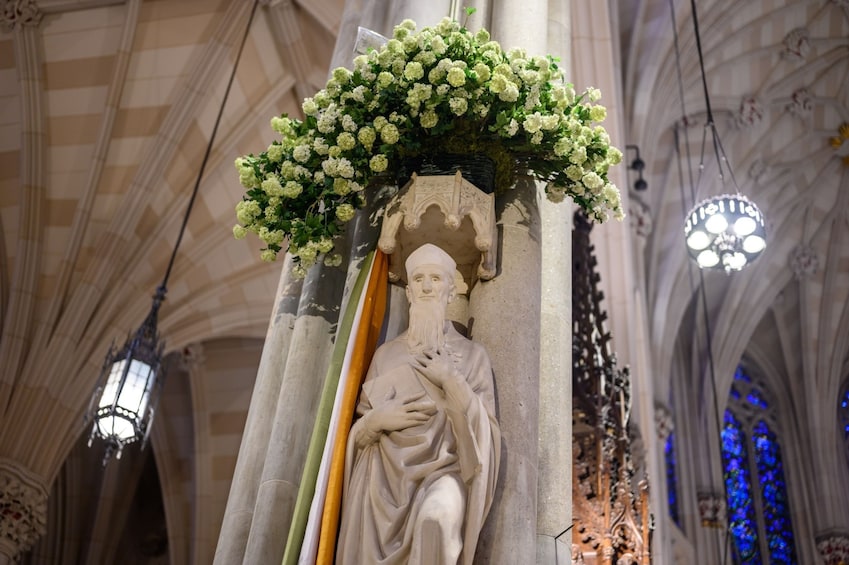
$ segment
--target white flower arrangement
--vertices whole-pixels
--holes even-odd
[[[236,209],[238,223],[233,232],[238,239],[253,231],[266,245],[261,259],[272,261],[285,245],[297,263],[295,273],[302,276],[321,256],[327,265],[339,264],[340,256],[332,253],[334,239],[365,203],[377,179],[392,179],[405,158],[441,153],[485,154],[496,164],[496,192],[510,188],[518,170],[546,183],[547,198],[558,203],[568,195],[596,221],[624,218],[618,189],[607,180],[607,168],[620,162],[623,154],[612,145],[601,123],[607,114],[594,87],[577,96],[572,85],[565,82],[554,58],[530,56],[521,48],[504,52],[485,29],[474,33],[447,17],[437,25],[417,30],[413,20],[402,21],[386,44],[355,58],[353,71],[337,67],[325,88],[303,102],[304,120],[282,116],[271,119],[271,126],[280,136],[264,153],[236,158],[241,184],[248,190]]]

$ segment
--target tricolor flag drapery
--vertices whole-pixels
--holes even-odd
[[[352,290],[348,305],[339,324],[335,345],[322,393],[285,550],[283,565],[332,564],[340,514],[346,447],[360,388],[375,350],[386,310],[388,276],[388,258],[378,249],[367,256]]]

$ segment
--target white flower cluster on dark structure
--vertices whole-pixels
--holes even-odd
[[[529,56],[523,49],[502,50],[485,29],[474,33],[448,17],[436,26],[416,30],[416,24],[408,19],[395,28],[393,38],[380,48],[355,58],[353,71],[337,67],[325,88],[303,102],[304,120],[284,116],[272,118],[271,127],[281,136],[264,153],[240,157],[235,162],[246,194],[237,207],[236,238],[253,231],[266,245],[261,258],[272,261],[285,244],[297,263],[295,273],[301,275],[322,256],[328,265],[340,262],[339,254],[333,254],[334,239],[368,199],[371,186],[394,182],[394,174],[404,159],[441,152],[486,155],[496,166],[496,192],[510,188],[518,171],[547,183],[547,198],[558,203],[568,195],[597,221],[623,217],[618,189],[607,179],[608,168],[621,160],[621,152],[610,144],[608,134],[600,124],[606,115],[598,89],[591,88],[577,96],[552,57]]]

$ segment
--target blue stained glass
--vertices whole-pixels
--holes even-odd
[[[753,432],[753,441],[759,481],[761,486],[767,539],[771,564],[794,564],[796,561],[789,506],[787,496],[780,448],[775,435],[766,423],[762,420],[755,425]]]
[[[734,540],[738,562],[742,565],[760,565],[761,561],[754,507],[753,508],[748,456],[744,434],[740,423],[730,411],[725,411],[724,427],[721,433],[723,459],[725,463],[724,477],[728,500],[728,517],[730,530]]]
[[[844,391],[842,400],[840,405],[841,407],[841,413],[845,436],[846,439],[849,440],[849,386],[847,386]]]
[[[674,443],[674,431],[667,436],[664,451],[666,467],[667,493],[669,512],[670,516],[674,522],[680,526],[680,523],[677,500],[677,482],[676,455]]]
[[[768,404],[758,389],[752,389],[746,397],[748,402],[754,406],[764,409],[768,409]]]
[[[738,366],[735,372],[734,377],[735,380],[740,380],[748,383],[752,382],[750,378],[743,369],[742,366]]]
[[[737,389],[736,387],[732,386],[730,393],[731,397],[736,400],[739,400],[741,397],[740,393]]]

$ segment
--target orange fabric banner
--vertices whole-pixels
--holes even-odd
[[[360,323],[356,331],[354,348],[347,381],[342,402],[337,439],[333,447],[330,473],[322,518],[319,545],[316,561],[316,565],[330,565],[334,562],[336,541],[340,519],[347,441],[361,386],[376,348],[386,310],[388,277],[388,260],[386,255],[378,249],[375,255],[372,273],[367,290]]]

